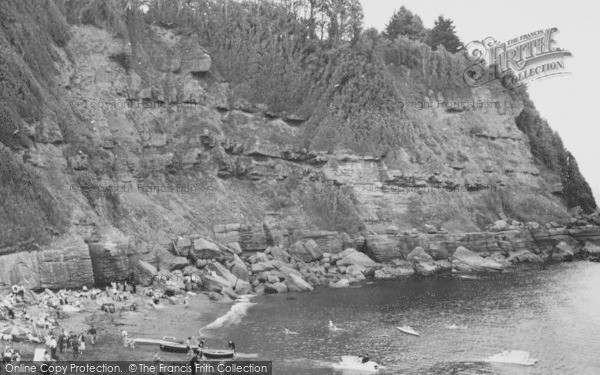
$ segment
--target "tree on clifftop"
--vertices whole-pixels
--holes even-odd
[[[438,45],[443,45],[446,50],[452,53],[456,53],[464,47],[462,43],[455,32],[455,27],[451,19],[445,19],[441,14],[434,23],[434,27],[429,32],[428,44],[434,49],[437,49]]]
[[[390,40],[395,40],[398,36],[402,35],[414,40],[423,41],[426,37],[426,30],[420,17],[414,14],[404,6],[401,6],[400,10],[395,12],[386,26],[383,34]]]

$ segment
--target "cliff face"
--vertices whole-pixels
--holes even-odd
[[[244,251],[263,250],[276,242],[288,246],[311,237],[324,252],[338,253],[346,242],[359,247],[382,236],[398,254],[373,255],[380,260],[402,257],[401,244],[406,240],[385,233],[391,226],[400,232],[429,225],[452,232],[479,232],[500,218],[544,222],[568,219],[560,176],[539,166],[532,157],[529,140],[514,123],[524,103],[495,86],[455,91],[422,90],[397,119],[399,128],[407,122],[421,124],[414,137],[383,154],[363,154],[321,141],[306,145],[306,133],[315,123],[308,115],[276,112],[263,103],[252,103],[236,94],[236,87],[220,78],[209,53],[199,43],[195,34],[180,34],[155,26],[147,26],[144,38],[134,43],[95,26],[61,24],[69,33],[68,41],[46,45],[51,53],[52,83],[45,83],[5,29],[3,41],[12,62],[19,65],[37,94],[38,113],[28,117],[18,110],[14,127],[3,133],[3,149],[10,150],[11,162],[31,172],[43,185],[43,193],[62,214],[61,224],[52,226],[47,244],[13,241],[0,248],[0,286],[26,280],[35,287],[73,286],[106,282],[129,274],[132,262],[138,259],[163,265],[180,235],[199,234],[226,244],[239,244]],[[14,233],[7,226],[1,235]],[[402,79],[411,86],[409,74]]]

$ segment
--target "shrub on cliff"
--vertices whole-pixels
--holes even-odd
[[[543,119],[530,101],[523,101],[527,105],[515,119],[516,125],[521,131],[529,137],[530,145],[532,154],[540,164],[559,175],[563,185],[563,196],[568,207],[580,206],[585,212],[589,213],[595,210],[597,206],[590,187],[581,174],[576,161],[572,154],[565,149],[559,135],[551,129],[547,122]]]
[[[325,181],[315,181],[309,188],[303,199],[303,204],[308,210],[317,220],[316,227],[328,230],[350,233],[356,233],[362,231],[365,227],[360,218],[356,209],[357,201],[351,187],[347,186],[342,187],[336,186],[333,182]]]
[[[34,243],[43,244],[47,243],[53,233],[62,232],[67,224],[67,214],[59,208],[58,203],[43,184],[40,176],[30,167],[16,160],[9,149],[0,144],[0,248],[17,245],[23,243]]]

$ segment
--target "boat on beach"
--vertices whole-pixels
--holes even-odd
[[[137,338],[133,339],[133,340],[135,344],[144,345],[156,345],[171,344],[175,343],[178,344],[182,344],[185,342],[182,340],[177,340],[173,337],[170,337],[166,336],[161,339],[155,339]]]
[[[233,358],[235,354],[234,350],[224,349],[214,349],[200,348],[196,345],[192,345],[190,349],[199,351],[201,355],[208,359],[224,359]],[[188,347],[184,344],[163,342],[159,347],[162,351],[177,353],[188,353]]]
[[[421,335],[409,326],[403,326],[401,327],[397,327],[398,330],[402,332],[407,334],[416,336],[420,336]]]

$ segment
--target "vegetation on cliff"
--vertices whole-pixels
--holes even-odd
[[[113,171],[99,168],[113,165],[94,161],[109,158],[109,152],[93,146],[91,139],[81,125],[83,121],[61,97],[55,83],[62,51],[70,59],[68,46],[70,25],[92,25],[111,31],[124,47],[109,58],[124,68],[127,75],[134,72],[144,79],[148,61],[164,55],[147,35],[153,26],[170,30],[174,35],[190,37],[209,52],[212,62],[210,78],[217,82],[229,82],[234,96],[255,104],[262,103],[276,116],[293,115],[302,123],[301,136],[294,140],[300,148],[324,151],[347,149],[359,154],[386,158],[392,166],[396,152],[401,148],[419,164],[429,153],[443,158],[439,145],[445,140],[431,128],[427,118],[407,111],[406,103],[438,100],[434,95],[462,99],[473,96],[461,77],[468,61],[458,52],[462,46],[451,21],[440,16],[432,30],[425,29],[419,17],[403,7],[392,16],[384,33],[362,27],[363,14],[358,0],[241,1],[223,0],[5,0],[0,3],[0,79],[0,187],[4,194],[0,206],[3,239],[2,247],[33,239],[40,244],[64,228],[66,217],[50,190],[43,187],[34,169],[25,166],[22,160],[37,143],[62,144],[65,158],[86,154],[91,171],[70,176],[85,192],[84,197],[92,209],[106,201],[115,206],[120,205],[118,196],[96,193],[84,188],[98,183],[100,175],[109,175]],[[593,197],[571,154],[565,150],[559,138],[539,116],[524,94],[520,92],[514,96],[526,105],[515,121],[520,130],[529,136],[532,153],[542,167],[562,177],[566,204],[590,211],[596,207]],[[295,183],[272,192],[274,210],[289,205],[285,194],[295,194],[294,203],[302,202],[316,219],[314,224],[325,229],[355,231],[362,228],[352,192],[327,183],[310,181]],[[44,139],[44,131],[53,126],[60,128],[61,138]],[[447,217],[441,213],[436,220],[442,225]]]

